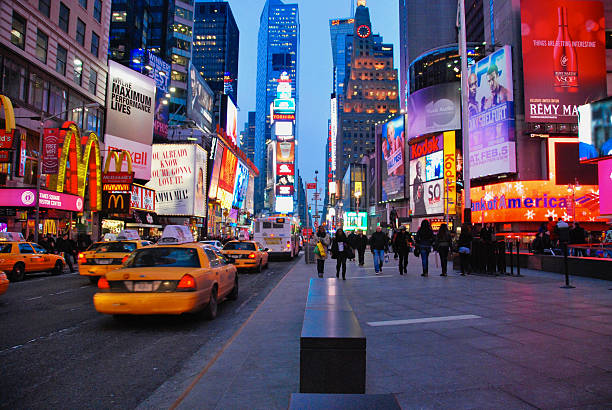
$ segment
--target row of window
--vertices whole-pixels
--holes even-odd
[[[60,2],[59,16],[58,20],[58,24],[61,29],[68,33],[69,29],[69,23],[70,9],[62,2]],[[39,0],[38,10],[45,16],[50,19],[51,1],[53,0]],[[93,0],[93,7],[92,14],[95,19],[101,24],[102,4],[102,0]],[[88,7],[88,0],[79,0],[79,4],[87,11]]]
[[[25,49],[26,20],[13,10],[13,28],[11,32],[11,42],[21,48]],[[39,28],[37,27],[35,57],[44,64],[47,64],[49,40],[49,36]],[[65,77],[68,61],[68,50],[58,43],[56,53],[56,62],[55,71]],[[73,61],[73,80],[77,85],[82,86],[83,68],[83,61],[76,57]],[[97,91],[97,72],[90,67],[88,88],[91,94],[95,95]],[[97,56],[99,47],[99,38],[96,34],[92,32],[92,39],[91,50],[93,54]]]

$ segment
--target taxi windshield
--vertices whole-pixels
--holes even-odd
[[[255,246],[254,243],[248,242],[228,242],[223,248],[223,250],[234,250],[247,251],[251,251],[255,250]]]
[[[94,251],[97,253],[113,252],[124,253],[130,253],[134,251],[137,247],[136,243],[132,242],[101,242],[92,244],[88,251]]]
[[[164,247],[156,247],[158,248],[142,249],[133,253],[126,262],[125,267],[131,268],[148,267],[191,267],[196,268],[200,267],[199,257],[196,249],[188,248]]]

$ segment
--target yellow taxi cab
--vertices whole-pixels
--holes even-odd
[[[9,281],[6,274],[4,273],[0,273],[0,295],[4,294],[7,290],[9,285]]]
[[[132,230],[124,230],[117,235],[105,234],[105,241],[93,243],[86,251],[78,253],[78,258],[79,274],[83,276],[88,276],[91,283],[97,283],[98,279],[103,276],[109,271],[120,268],[122,264],[130,253],[137,249],[150,245],[150,241],[141,240],[137,232]]]
[[[0,271],[7,272],[10,280],[16,282],[23,280],[26,273],[44,272],[51,271],[54,275],[61,274],[65,265],[65,261],[63,257],[59,255],[51,254],[39,244],[25,241],[21,233],[9,232],[0,233]]]
[[[123,315],[144,315],[161,314],[174,315],[202,311],[208,319],[216,318],[218,302],[226,299],[235,300],[238,296],[238,278],[236,267],[231,264],[231,260],[212,247],[194,241],[190,231],[186,226],[170,225],[165,228],[159,243],[135,250],[128,258],[121,268],[107,272],[98,282],[99,291],[95,294],[93,300],[95,308],[98,312],[119,317]]]
[[[253,241],[229,241],[224,246],[221,252],[225,255],[230,257],[235,260],[235,264],[238,269],[254,269],[258,272],[261,272],[262,267],[268,267],[268,248],[264,248],[260,243]]]

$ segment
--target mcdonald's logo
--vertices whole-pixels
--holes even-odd
[[[0,105],[3,107],[5,116],[5,130],[0,129],[0,148],[5,149],[9,149],[13,148],[13,142],[15,134],[15,128],[16,128],[14,112],[11,100],[7,97],[3,95],[0,95]]]
[[[109,168],[113,159],[115,163],[115,172],[120,173],[123,166],[123,161],[126,160],[127,162],[128,173],[133,174],[132,167],[133,163],[132,162],[132,158],[130,152],[124,150],[118,151],[113,150],[109,152],[106,159],[104,167],[104,174],[109,173]]]
[[[104,212],[109,213],[114,213],[125,214],[129,213],[130,207],[131,193],[116,193],[104,192],[103,194],[105,207],[104,208]]]
[[[124,208],[124,203],[123,196],[119,194],[111,194],[109,195],[108,204],[108,208],[111,209],[120,209]],[[121,206],[118,206],[120,202]]]

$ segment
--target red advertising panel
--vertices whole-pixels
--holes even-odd
[[[15,130],[10,130],[12,131],[8,132],[7,133],[5,129],[0,129],[0,149],[12,149],[13,147],[13,142],[15,134]]]
[[[218,188],[230,193],[230,194],[234,192],[234,187],[236,174],[237,164],[237,158],[229,149],[225,149],[223,154],[223,158],[221,166],[219,175]]]
[[[43,149],[42,174],[57,174],[59,170],[59,157],[58,153],[59,147],[59,134],[60,130],[57,128],[45,128],[43,136]]]
[[[10,151],[6,150],[0,150],[0,163],[6,163],[10,162]]]
[[[287,164],[283,163],[278,163],[277,166],[277,175],[294,175],[295,171],[295,165],[292,163]]]
[[[307,188],[305,189],[316,189],[316,183],[307,183]]]
[[[603,5],[601,1],[583,1],[555,0],[543,1],[521,0],[521,28],[524,75],[525,105],[525,117],[527,122],[570,123],[577,123],[577,106],[606,96],[605,28],[604,23]]]

